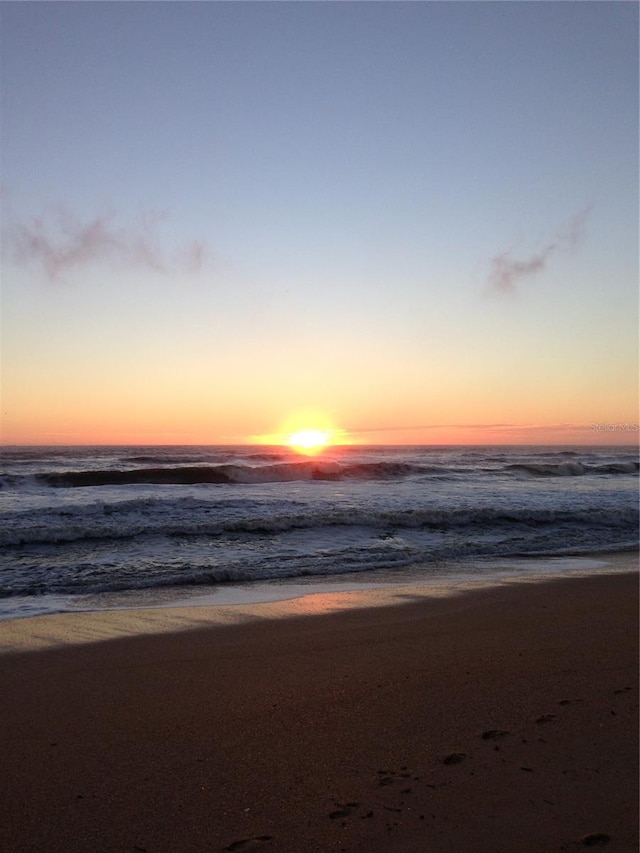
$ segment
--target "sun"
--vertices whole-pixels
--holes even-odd
[[[333,418],[318,408],[307,408],[298,410],[287,417],[280,425],[279,429],[271,433],[251,436],[255,443],[275,447],[286,448],[289,452],[312,456],[318,455],[329,448],[338,452],[337,447],[355,443],[354,439],[345,429],[337,427]]]
[[[299,453],[307,455],[314,455],[319,453],[329,444],[331,437],[331,432],[326,430],[314,429],[302,429],[293,433],[286,438],[284,442],[287,446]]]

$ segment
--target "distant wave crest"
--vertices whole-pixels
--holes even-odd
[[[37,481],[57,488],[93,487],[143,484],[164,485],[227,484],[250,484],[312,480],[337,480],[350,478],[365,479],[381,479],[400,478],[413,475],[440,472],[437,468],[398,462],[380,462],[346,465],[329,461],[302,461],[258,466],[234,464],[197,466],[191,465],[147,467],[127,469],[88,470],[37,474]]]
[[[387,480],[415,477],[461,477],[474,472],[459,466],[414,464],[410,462],[384,461],[349,463],[327,460],[306,460],[293,462],[278,462],[266,464],[169,465],[38,473],[33,477],[24,478],[24,482],[33,481],[55,488],[67,488],[140,485],[254,484],[302,481]],[[640,464],[634,460],[591,465],[573,459],[556,462],[519,462],[485,470],[485,474],[536,477],[575,477],[587,474],[609,476],[638,474]],[[0,487],[19,487],[23,481],[20,476],[0,474]]]
[[[639,473],[639,462],[631,460],[626,462],[594,465],[589,465],[576,461],[565,461],[557,463],[517,463],[506,466],[507,470],[531,476],[546,477],[562,477],[581,476],[585,474],[593,474],[610,475]]]

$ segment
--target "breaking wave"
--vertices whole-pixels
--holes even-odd
[[[230,485],[293,482],[297,481],[396,480],[407,478],[460,478],[477,473],[477,469],[456,465],[433,465],[396,461],[380,461],[349,464],[337,461],[306,460],[297,462],[280,462],[260,464],[165,465],[87,470],[49,471],[27,476],[0,474],[0,487],[15,488],[25,484],[36,482],[54,488],[80,488],[109,486],[226,484]],[[535,477],[578,477],[588,474],[602,476],[626,476],[638,474],[640,464],[634,460],[620,462],[589,464],[575,460],[565,460],[557,462],[519,462],[482,470],[483,474],[490,476]],[[141,457],[139,461],[152,461],[153,457]]]
[[[319,480],[364,479],[362,480],[400,478],[419,474],[442,473],[442,469],[399,462],[375,462],[366,464],[346,465],[336,462],[302,462],[272,464],[259,466],[245,465],[191,465],[55,472],[36,474],[37,481],[56,488],[94,487],[143,484],[156,485],[239,484],[251,484]]]

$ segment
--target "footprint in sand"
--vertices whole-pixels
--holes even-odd
[[[353,813],[354,809],[358,808],[359,804],[360,803],[354,802],[342,804],[336,802],[335,804],[339,808],[329,813],[328,817],[331,819],[335,819],[344,818],[349,816]]]
[[[391,784],[396,780],[406,780],[408,779],[419,780],[420,777],[413,775],[406,766],[402,766],[400,771],[381,769],[376,771],[378,775],[378,786],[381,787],[387,786]]]
[[[488,740],[499,739],[507,736],[510,734],[508,731],[500,730],[490,730],[483,732],[481,736],[483,740]]]
[[[247,850],[261,846],[265,843],[272,841],[274,837],[267,835],[263,835],[261,836],[239,840],[232,843],[228,846],[224,848],[224,851],[242,851]]]
[[[465,760],[466,756],[467,757],[465,753],[451,753],[444,757],[441,761],[446,765],[450,765],[457,764]]]
[[[590,833],[582,838],[581,842],[583,846],[605,846],[611,839],[609,835],[605,833]]]

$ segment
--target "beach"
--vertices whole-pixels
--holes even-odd
[[[638,846],[638,577],[628,573],[509,584],[438,597],[421,596],[408,589],[403,604],[333,608],[318,595],[318,616],[292,602],[285,618],[272,618],[257,605],[239,621],[206,625],[203,607],[199,625],[101,641],[83,642],[77,624],[121,619],[119,612],[49,616],[3,622],[1,741],[0,849],[6,853],[232,851],[469,851],[499,853],[600,849],[635,852]],[[57,620],[59,644],[38,643],[38,633],[47,620]],[[64,641],[66,623],[74,641]]]

